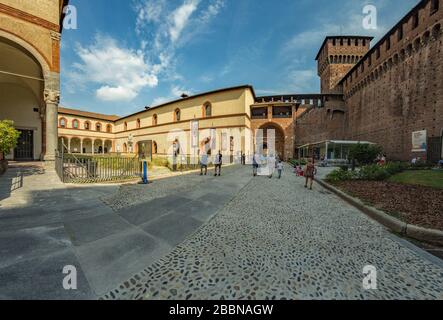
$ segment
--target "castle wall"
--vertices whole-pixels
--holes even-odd
[[[412,151],[412,133],[416,131],[427,130],[428,137],[440,137],[443,127],[443,61],[441,24],[443,17],[443,9],[431,14],[431,4],[429,0],[426,5],[415,10],[379,43],[342,82],[346,106],[348,111],[348,124],[346,138],[353,140],[366,140],[380,144],[391,159],[408,160],[415,156]],[[399,40],[398,32],[399,28],[403,28],[403,38]],[[419,18],[418,27],[414,22],[415,17]],[[390,40],[390,50],[386,43]]]

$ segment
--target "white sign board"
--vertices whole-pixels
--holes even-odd
[[[426,152],[427,150],[427,131],[425,130],[421,131],[413,132],[412,135],[412,152]]]

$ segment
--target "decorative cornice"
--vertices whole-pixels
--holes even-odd
[[[41,18],[36,16],[20,10],[6,5],[1,3],[0,4],[0,12],[28,22],[32,23],[45,28],[53,31],[58,32],[60,29],[59,25],[53,23]]]

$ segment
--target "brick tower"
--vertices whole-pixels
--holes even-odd
[[[321,93],[334,93],[336,92],[335,88],[338,83],[347,73],[370,49],[370,43],[373,37],[359,36],[327,36],[323,43],[316,58],[318,65],[318,74],[321,79]]]

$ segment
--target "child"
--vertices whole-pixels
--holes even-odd
[[[303,171],[301,166],[299,165],[297,165],[296,168],[296,176],[299,177],[303,176]]]
[[[281,160],[279,160],[277,164],[278,175],[278,179],[281,179],[281,177],[283,169],[283,164]]]

